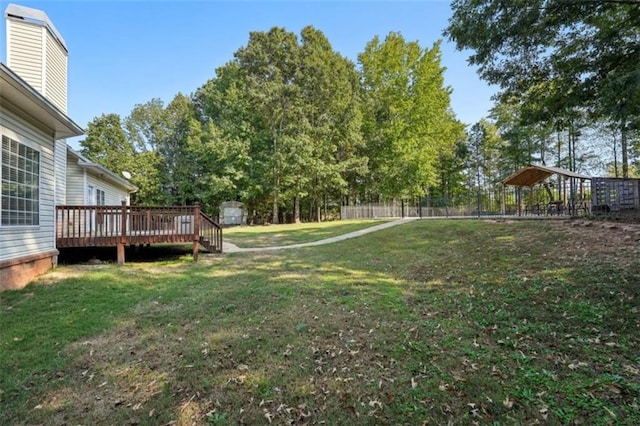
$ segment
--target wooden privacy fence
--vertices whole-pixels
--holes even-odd
[[[124,248],[128,245],[141,245],[157,243],[180,243],[193,242],[193,255],[196,262],[198,257],[198,245],[202,245],[208,251],[222,253],[222,229],[217,223],[200,211],[200,206],[152,207],[128,206],[123,201],[122,205],[100,206],[77,205],[73,206],[64,205],[56,207],[55,229],[57,248],[109,246],[117,247],[118,263],[124,263]]]

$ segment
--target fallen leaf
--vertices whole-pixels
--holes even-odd
[[[609,391],[616,394],[621,394],[621,389],[613,385],[607,385],[606,388]]]
[[[506,408],[510,409],[513,407],[514,401],[510,399],[510,398],[507,394],[507,396],[503,402],[503,404]]]
[[[376,406],[381,409],[382,409],[382,403],[380,401],[376,400],[372,400],[370,401],[369,402],[369,406],[372,407],[376,407]]]

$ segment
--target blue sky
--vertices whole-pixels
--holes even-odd
[[[101,113],[116,113],[125,118],[134,106],[158,97],[168,104],[177,92],[190,94],[215,75],[215,69],[232,59],[235,51],[248,42],[249,31],[266,31],[276,25],[298,34],[305,25],[313,25],[327,36],[334,49],[356,62],[358,54],[376,34],[382,38],[391,31],[399,31],[407,40],[418,41],[424,47],[429,47],[441,37],[451,12],[448,0],[383,1],[307,1],[89,1],[39,1],[17,0],[12,3],[44,10],[65,40],[69,49],[68,115],[82,127]],[[461,121],[471,125],[486,115],[492,104],[490,98],[495,90],[479,79],[475,69],[466,64],[467,53],[456,51],[454,45],[443,39],[442,63],[447,69],[445,74],[446,84],[453,88],[452,107]],[[1,27],[0,60],[6,62],[4,10],[9,2],[0,1],[3,13]]]

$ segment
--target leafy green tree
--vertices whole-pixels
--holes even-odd
[[[129,139],[133,144],[138,152],[157,151],[159,142],[166,138],[169,125],[167,122],[164,104],[162,100],[155,98],[144,104],[140,104],[135,106],[128,117],[124,121],[124,125]]]
[[[342,196],[347,194],[356,179],[367,173],[366,159],[361,156],[363,146],[361,132],[361,116],[359,96],[359,76],[353,63],[334,51],[327,39],[321,31],[309,26],[301,31],[300,68],[296,81],[302,93],[303,114],[309,129],[302,129],[306,134],[310,150],[304,163],[305,171],[304,191],[297,191],[296,200],[304,193],[309,194],[309,208],[317,221],[321,221],[321,205],[327,196],[336,197],[338,202]],[[300,209],[296,208],[293,213],[299,215]],[[297,184],[302,185],[303,180],[298,180]],[[299,221],[297,216],[293,219]]]
[[[606,118],[619,124],[624,176],[627,172],[627,133],[638,126],[640,111],[640,72],[637,66],[640,60],[640,3],[632,0],[605,0],[583,1],[549,0],[517,0],[506,2],[499,0],[452,0],[453,14],[445,33],[461,49],[473,50],[468,62],[478,66],[481,77],[490,83],[499,85],[508,97],[530,95],[536,87],[544,87],[549,96],[536,96],[539,110],[546,110],[557,115],[565,112],[570,115],[580,109],[589,110],[594,117]]]
[[[463,131],[463,127],[455,118],[450,109],[450,89],[444,86],[444,68],[440,65],[441,55],[439,41],[430,49],[422,49],[417,42],[406,42],[399,33],[389,33],[382,43],[377,36],[370,41],[358,58],[361,67],[364,117],[363,135],[367,143],[367,154],[370,170],[370,186],[384,197],[409,197],[423,194],[428,186],[435,183],[437,176],[436,167],[438,159],[445,152],[454,150],[455,144]]]
[[[437,171],[438,176],[435,184],[429,186],[427,190],[427,196],[445,201],[459,196],[463,196],[467,191],[467,187],[468,179],[466,173],[470,162],[469,158],[470,154],[466,139],[461,137],[455,143],[454,150],[445,149],[438,154]]]
[[[246,101],[253,114],[254,136],[251,142],[252,180],[262,182],[255,186],[255,196],[259,197],[267,195],[272,202],[271,220],[274,224],[280,222],[279,210],[281,206],[306,177],[303,172],[309,150],[305,143],[301,129],[308,127],[302,112],[300,88],[296,83],[296,78],[299,71],[299,48],[296,35],[281,28],[273,28],[267,32],[251,32],[247,46],[241,48],[233,54],[245,81]]]
[[[87,127],[86,138],[80,141],[81,153],[89,159],[97,163],[118,174],[123,171],[131,171],[135,163],[135,150],[132,144],[128,141],[119,115],[111,113],[112,114],[103,114],[89,122]]]
[[[202,178],[196,171],[196,160],[190,146],[202,140],[202,124],[196,119],[192,99],[179,92],[167,106],[163,113],[164,124],[162,137],[157,140],[157,149],[161,159],[161,173],[163,180],[163,190],[173,204],[185,205],[200,200],[196,189],[197,181]]]
[[[493,187],[500,181],[502,177],[499,170],[500,152],[503,147],[503,141],[496,126],[491,122],[485,119],[482,119],[471,127],[468,137],[469,167],[469,172],[475,183],[478,188],[488,188]]]
[[[142,205],[160,205],[173,204],[174,202],[164,191],[166,180],[163,174],[162,159],[158,150],[158,146],[167,137],[167,133],[170,126],[165,113],[164,104],[160,99],[153,99],[147,103],[136,105],[131,112],[124,120],[124,128],[130,143],[136,148],[136,160],[135,169],[132,170],[133,178],[137,183],[139,190],[136,196],[136,203]]]

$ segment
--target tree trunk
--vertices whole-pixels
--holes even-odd
[[[279,222],[279,208],[278,204],[279,204],[278,200],[278,196],[277,192],[274,191],[273,200],[272,221],[273,224],[278,224]]]
[[[621,145],[622,167],[622,173],[624,179],[629,178],[628,161],[628,142],[627,137],[626,126],[624,123],[621,127]]]
[[[618,164],[617,151],[617,142],[614,135],[613,147],[614,167],[614,177],[618,178],[619,176]]]
[[[294,223],[297,224],[301,223],[300,216],[300,202],[299,197],[294,197]]]

